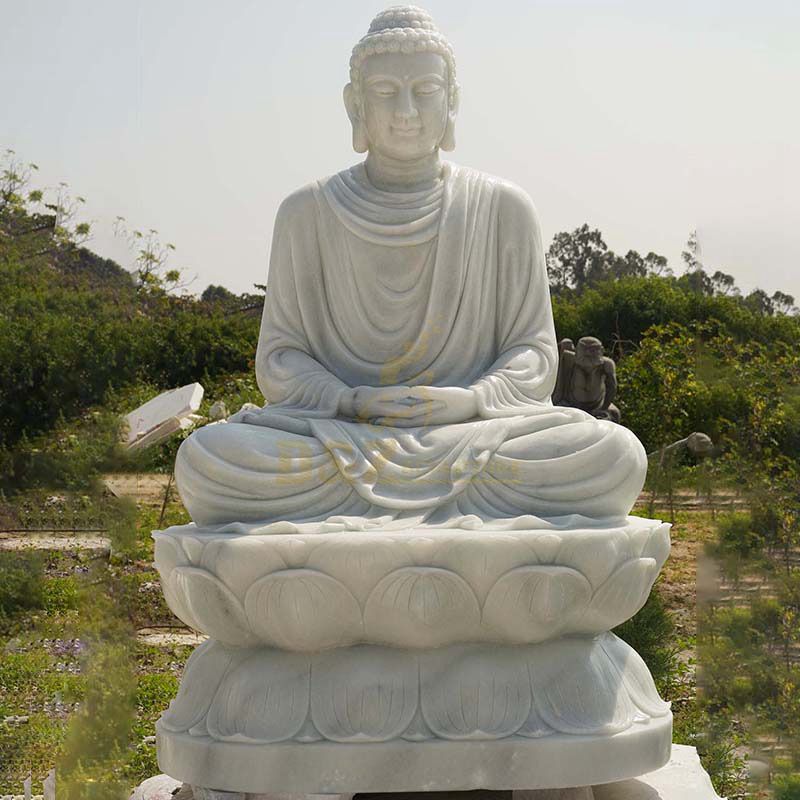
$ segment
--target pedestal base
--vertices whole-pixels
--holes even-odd
[[[357,792],[426,792],[482,789],[527,791],[588,786],[640,775],[666,763],[671,746],[671,715],[641,657],[608,630],[632,616],[643,604],[669,549],[668,527],[656,521],[631,518],[611,527],[518,529],[508,531],[425,529],[238,535],[187,527],[156,534],[156,561],[169,605],[182,620],[213,637],[189,658],[178,695],[157,725],[159,764],[165,772],[192,786],[219,788],[231,793],[350,794]]]
[[[674,744],[668,765],[656,771],[634,779],[597,786],[593,790],[581,789],[565,790],[523,791],[513,792],[482,791],[429,795],[427,800],[591,800],[684,800],[719,800],[707,773],[702,768],[695,748]],[[176,795],[172,795],[171,791],[178,791],[181,784],[162,775],[147,781],[134,792],[132,800],[193,800],[193,793],[188,785]],[[374,794],[369,796],[357,796],[355,800],[426,800],[425,794],[405,795]],[[302,795],[289,796],[268,793],[239,796],[236,800],[304,800]],[[351,795],[346,795],[339,800],[350,800]],[[326,800],[337,800],[336,796],[329,796]],[[159,788],[169,793],[159,794]]]
[[[268,786],[272,792],[300,794],[351,794],[358,792],[464,791],[489,787],[493,789],[541,789],[612,782],[660,768],[670,757],[672,722],[671,716],[636,724],[624,732],[609,736],[582,736],[552,735],[538,740],[513,737],[495,741],[429,741],[418,743],[397,740],[381,743],[351,744],[320,742],[302,744],[289,742],[257,746],[160,731],[158,737],[159,764],[167,773],[198,786],[224,786],[230,791],[258,793]]]

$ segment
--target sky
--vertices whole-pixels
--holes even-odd
[[[697,229],[705,267],[733,274],[743,289],[783,290],[800,298],[800,6],[795,0],[692,0],[483,0],[428,0],[424,3],[454,47],[462,98],[453,161],[512,180],[533,196],[546,238],[586,223],[601,230],[611,250],[661,253],[681,272],[680,254],[690,231]],[[62,181],[86,200],[81,217],[93,223],[92,249],[132,267],[132,254],[112,223],[121,215],[130,229],[157,230],[162,241],[177,246],[169,266],[184,269],[196,294],[212,282],[242,293],[265,281],[273,222],[279,202],[294,189],[360,161],[350,146],[350,128],[341,99],[351,49],[384,4],[341,0],[0,0],[0,146],[39,166],[34,185],[52,188]]]

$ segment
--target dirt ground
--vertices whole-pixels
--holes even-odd
[[[119,473],[103,475],[103,482],[107,489],[118,497],[128,497],[143,505],[159,505],[163,502],[167,486],[172,484],[171,475],[152,473]]]

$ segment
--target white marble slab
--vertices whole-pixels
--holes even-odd
[[[199,409],[203,398],[204,390],[201,384],[194,383],[159,394],[124,417],[127,428],[125,443],[129,450],[138,450],[161,441],[179,430],[189,428],[196,420],[195,413]]]
[[[644,775],[638,778],[594,787],[593,800],[722,800],[715,791],[707,773],[703,768],[695,748],[682,745],[673,745],[671,757],[667,765],[656,771]],[[144,782],[132,795],[131,800],[163,800],[172,796],[168,793],[177,789],[182,783],[161,775]],[[458,792],[437,793],[431,800],[511,800],[511,791],[473,791],[468,793]],[[593,796],[585,790],[564,790],[574,792],[572,796],[561,790],[544,790],[527,792],[513,791],[513,800],[551,800],[555,797],[565,798],[580,797],[576,792],[583,792],[586,799]],[[371,794],[367,800],[423,800],[425,793],[410,794]],[[288,796],[278,793],[266,793],[257,795],[243,795],[244,800],[280,800]]]

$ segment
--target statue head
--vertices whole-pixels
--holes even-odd
[[[455,73],[455,62],[451,46],[439,31],[428,13],[414,6],[396,6],[379,13],[373,20],[367,33],[354,47],[350,62],[350,81],[344,89],[344,101],[353,129],[353,146],[358,153],[372,149],[399,160],[412,160],[433,153],[437,149],[452,150],[455,146],[454,132],[459,90]]]
[[[603,363],[604,355],[604,349],[600,340],[591,336],[587,336],[579,339],[577,343],[575,359],[578,363],[584,366],[598,366]]]

